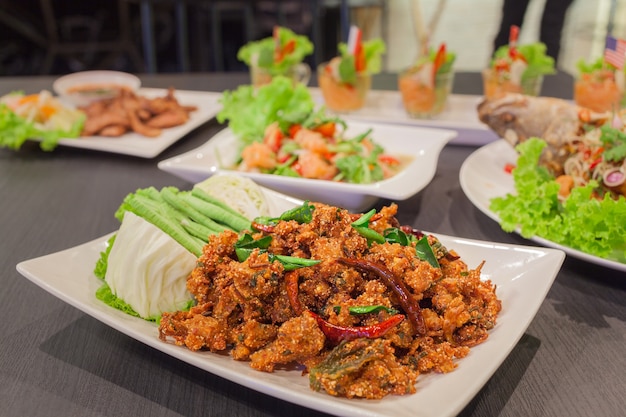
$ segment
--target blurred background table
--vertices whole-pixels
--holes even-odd
[[[0,342],[0,415],[7,416],[212,416],[322,416],[317,412],[261,394],[180,362],[114,330],[47,293],[18,274],[14,266],[21,261],[76,246],[116,230],[119,225],[112,215],[124,197],[140,187],[172,185],[187,190],[191,184],[157,169],[156,162],[198,147],[223,127],[213,120],[198,128],[153,160],[61,147],[49,153],[39,150],[37,143],[29,142],[18,152],[0,149],[0,316],[2,320],[2,338]],[[622,273],[568,257],[534,320],[506,360],[460,415],[465,416],[626,416],[624,397],[626,314],[626,277]],[[503,232],[498,225],[475,208],[462,192],[458,179],[460,165],[477,148],[469,146],[447,146],[441,153],[435,178],[422,192],[398,204],[400,222],[441,234],[518,244],[531,244],[520,236]],[[249,82],[247,73],[142,74],[143,86],[218,91]],[[18,89],[30,93],[51,88],[53,77],[0,77],[0,95]],[[564,74],[547,77],[543,92],[547,95],[571,98],[572,78]],[[454,93],[481,94],[482,82],[478,73],[459,73],[455,79]],[[384,74],[375,78],[374,88],[395,89],[395,74]],[[376,206],[390,203],[383,200]]]

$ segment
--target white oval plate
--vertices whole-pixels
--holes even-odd
[[[94,295],[102,282],[93,275],[93,269],[101,251],[105,250],[108,235],[66,250],[19,263],[16,269],[25,277],[48,292],[107,325],[143,343],[191,365],[249,388],[285,401],[334,415],[356,417],[452,417],[458,414],[480,390],[513,349],[536,314],[561,267],[565,254],[560,250],[480,241],[437,235],[443,244],[457,252],[472,269],[485,260],[481,273],[482,278],[491,280],[495,285],[503,307],[496,325],[485,342],[473,348],[468,356],[458,361],[458,368],[449,374],[425,374],[418,377],[416,394],[403,396],[388,396],[379,401],[338,398],[309,389],[308,378],[299,371],[278,370],[272,374],[253,370],[248,363],[234,360],[227,355],[197,352],[159,340],[157,327],[154,323],[130,316],[99,301]],[[270,199],[271,215],[277,215],[301,202],[268,190],[263,190]]]
[[[264,186],[298,198],[318,201],[345,208],[352,211],[361,211],[371,206],[380,198],[386,198],[397,201],[406,199],[414,195],[430,183],[436,171],[440,151],[457,133],[451,130],[367,123],[348,121],[348,135],[365,132],[369,128],[373,129],[372,138],[385,148],[385,152],[394,155],[407,155],[413,158],[410,164],[392,178],[370,184],[353,184],[323,180],[299,178],[257,173],[236,171],[238,175],[245,176]],[[238,139],[230,129],[226,128],[218,133],[202,146],[178,156],[159,162],[159,169],[169,172],[193,183],[197,183],[219,172],[236,172],[223,167],[233,167],[239,156]]]
[[[464,162],[460,170],[460,184],[465,194],[475,207],[494,220],[500,222],[498,215],[489,209],[491,199],[515,193],[515,189],[513,177],[505,172],[504,167],[507,163],[516,164],[518,155],[516,151],[503,139],[484,146],[472,153]],[[617,270],[626,271],[626,264],[598,257],[554,242],[534,235],[529,239],[541,245],[562,250],[571,256],[582,260]]]

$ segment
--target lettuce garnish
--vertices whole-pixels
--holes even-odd
[[[217,119],[221,124],[228,120],[230,129],[245,143],[262,140],[266,127],[277,121],[282,128],[286,129],[290,124],[302,124],[313,111],[315,104],[306,86],[300,84],[294,85],[290,79],[282,76],[273,78],[271,83],[255,89],[252,85],[244,85],[233,91],[225,91],[220,101],[223,106],[222,110],[217,114]]]
[[[555,68],[554,59],[546,54],[546,45],[540,42],[536,42],[517,46],[516,54],[520,54],[528,65],[522,75],[522,81],[534,78],[540,75],[554,74],[556,72]],[[510,53],[509,45],[505,45],[498,48],[494,54],[491,65],[493,67],[500,61],[510,59],[513,54]]]
[[[366,74],[372,75],[380,73],[382,69],[382,54],[386,52],[386,44],[380,39],[373,39],[362,43],[363,53],[365,62],[364,67],[360,72]],[[355,83],[357,76],[357,67],[355,64],[355,55],[350,52],[346,43],[338,43],[338,49],[341,60],[339,64],[339,74],[342,82],[349,83]]]
[[[598,185],[597,181],[590,181],[585,187],[575,187],[568,198],[561,202],[558,197],[559,186],[546,168],[538,165],[539,157],[546,143],[538,138],[532,138],[515,147],[519,154],[516,168],[512,172],[515,183],[516,195],[509,194],[491,200],[490,209],[500,217],[502,229],[509,232],[519,229],[521,235],[526,238],[538,236],[561,245],[567,246],[595,256],[626,263],[626,235],[623,230],[626,223],[626,199],[622,195],[617,199],[611,198],[610,193],[606,193],[603,198],[597,197]]]
[[[84,115],[80,117],[74,122],[69,130],[60,129],[48,130],[39,128],[32,122],[30,122],[14,113],[7,105],[0,103],[0,133],[0,148],[5,147],[14,150],[19,150],[25,141],[29,139],[41,139],[40,148],[45,151],[51,151],[56,148],[60,139],[65,138],[79,138],[85,119]]]
[[[240,48],[236,57],[249,66],[256,65],[266,69],[273,75],[285,75],[288,70],[295,65],[303,61],[304,58],[312,53],[314,49],[312,42],[305,35],[298,35],[289,29],[284,27],[276,27],[275,31],[278,41],[273,36],[256,41],[250,42]]]

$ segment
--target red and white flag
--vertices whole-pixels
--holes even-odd
[[[619,69],[623,68],[626,58],[626,41],[621,39],[615,38],[609,35],[606,39],[605,49],[604,56],[605,61],[613,65]]]

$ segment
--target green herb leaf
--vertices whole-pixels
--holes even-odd
[[[255,249],[259,249],[263,251],[267,250],[272,241],[272,237],[268,235],[256,240],[255,241],[249,233],[244,233],[235,244],[235,252],[239,261],[242,262],[246,260]]]
[[[626,132],[622,132],[621,130],[605,125],[600,128],[601,132],[600,140],[602,141],[605,148],[603,154],[603,158],[608,161],[618,162],[626,159]]]
[[[376,313],[380,311],[385,311],[391,315],[398,314],[398,311],[392,308],[387,307],[383,305],[369,305],[367,306],[353,306],[349,307],[349,313],[352,315],[358,315]],[[334,309],[338,315],[340,310],[340,306],[336,306]]]
[[[416,244],[415,248],[417,256],[421,260],[426,261],[435,268],[441,268],[434,253],[432,248],[429,243],[427,236],[423,236]]]
[[[319,260],[282,255],[274,254],[269,254],[270,261],[277,260],[283,264],[285,270],[289,271],[305,267],[313,266],[318,264],[322,261]]]
[[[263,216],[255,218],[254,222],[261,224],[270,225],[274,225],[278,223],[278,221],[286,221],[295,220],[300,224],[304,224],[309,223],[312,219],[312,214],[315,208],[307,199],[301,206],[293,208],[284,212],[278,217],[271,217]]]

